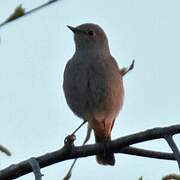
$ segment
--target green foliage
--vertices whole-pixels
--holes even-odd
[[[7,18],[6,22],[8,22],[16,19],[24,15],[25,13],[25,8],[22,7],[22,4],[21,4],[14,10],[13,14],[12,14]]]
[[[137,179],[139,180],[143,180],[143,177],[142,176]]]

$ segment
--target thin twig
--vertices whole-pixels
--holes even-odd
[[[16,20],[26,16],[35,12],[48,6],[56,2],[60,1],[62,0],[51,0],[43,4],[28,11],[23,15],[19,17],[17,17],[17,18],[10,21],[7,20],[0,24],[0,28],[1,28],[6,25],[10,23],[11,22],[16,21]]]
[[[70,167],[68,171],[68,172],[63,179],[64,180],[69,180],[72,174],[72,171],[75,164],[78,159],[77,158],[73,160],[73,162]]]
[[[178,163],[179,169],[180,171],[180,152],[174,140],[173,139],[172,135],[165,135],[165,138],[167,142],[172,150],[174,154],[174,156],[175,156]]]
[[[117,139],[109,142],[107,143],[106,141],[106,152],[119,153],[126,147],[131,145],[134,144],[151,140],[163,138],[167,135],[172,135],[179,134],[180,132],[180,125],[175,125],[171,126],[162,128],[155,128],[140,132],[126,136]],[[39,157],[35,158],[38,161],[41,168],[49,166],[56,163],[70,159],[74,159],[77,158],[90,156],[102,153],[105,151],[104,147],[104,143],[96,143],[98,144],[79,146],[74,146],[73,145],[71,149],[66,148],[66,146],[57,151],[49,153]],[[11,166],[1,170],[0,173],[0,179],[4,179],[8,180],[15,179],[31,172],[32,172],[32,169],[30,165],[28,160],[21,162],[17,164],[11,165]]]
[[[42,175],[41,171],[38,161],[34,158],[30,158],[29,161],[30,166],[31,165],[33,173],[34,173],[35,179],[36,180],[42,180],[43,173]]]

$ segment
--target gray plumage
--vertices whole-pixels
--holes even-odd
[[[106,35],[102,29],[98,25],[92,24],[83,24],[75,28],[69,27],[74,33],[74,37],[76,48],[75,54],[73,56],[68,62],[65,68],[64,75],[64,80],[63,87],[67,103],[73,112],[79,117],[86,121],[88,121],[89,127],[93,129],[94,131],[96,142],[100,142],[107,141],[111,139],[111,131],[116,117],[122,106],[124,94],[122,78],[117,64],[115,60],[110,53],[108,42]],[[97,155],[97,159],[98,163],[106,165],[114,165],[115,162],[114,155],[110,153]]]

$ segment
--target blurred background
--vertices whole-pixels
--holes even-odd
[[[0,35],[1,39],[0,50],[0,143],[11,150],[13,156],[9,157],[1,153],[0,160],[0,168],[4,168],[13,163],[19,162],[33,156],[38,156],[58,149],[63,146],[64,138],[76,128],[82,121],[71,112],[66,103],[62,89],[63,73],[65,65],[74,52],[73,35],[65,25],[76,26],[80,24],[89,22],[98,24],[104,29],[108,36],[111,52],[116,59],[120,67],[129,66],[135,58],[135,68],[124,78],[125,94],[125,101],[123,109],[116,120],[112,137],[116,138],[150,128],[178,124],[180,120],[180,86],[179,82],[180,76],[180,20],[179,1],[161,0],[138,1],[132,0],[92,1],[74,0],[63,0],[39,11],[0,28]],[[178,167],[176,162],[144,158],[120,154],[116,154],[116,165],[112,167],[98,165],[93,157],[79,159],[73,172],[72,180],[89,180],[93,179],[114,180],[122,179],[131,180],[137,180],[141,175],[146,180],[157,180],[169,173],[178,172]],[[45,2],[45,0],[20,0],[0,0],[0,22],[4,21],[20,3],[27,11]],[[71,160],[41,169],[45,180],[57,180],[63,178],[72,162]],[[170,152],[170,149],[164,140],[157,140],[146,143],[136,144],[137,147]],[[86,133],[85,125],[77,134],[76,144],[81,145]],[[19,178],[19,180],[33,180],[33,173]],[[180,134],[174,138],[180,144]],[[90,143],[94,143],[94,137],[92,137]]]

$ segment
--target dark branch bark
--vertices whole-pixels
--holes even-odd
[[[151,158],[166,160],[176,160],[176,159],[173,153],[170,153],[155,151],[142,149],[134,147],[126,147],[122,149],[119,152],[119,153],[131,155],[144,157]]]
[[[168,135],[172,135],[180,133],[180,125],[173,125],[175,126],[171,126],[162,128],[155,128],[151,129],[141,132],[126,136],[117,139],[107,143],[101,143],[90,145],[80,146],[68,148],[69,147],[65,146],[61,149],[57,151],[52,152],[36,158],[34,158],[38,161],[41,168],[60,162],[65,160],[78,158],[83,157],[85,157],[95,155],[104,152],[104,151],[118,153],[124,153],[136,155],[145,155],[147,151],[149,153],[148,158],[152,153],[153,158],[159,157],[161,159],[169,159],[174,160],[174,156],[171,154],[167,153],[163,154],[159,152],[158,152],[143,150],[136,149],[137,154],[134,154],[132,148],[126,146],[142,142],[156,139],[163,138]],[[33,171],[32,170],[28,160],[12,165],[0,171],[0,179],[7,179],[5,180],[15,179],[19,177],[29,173]],[[159,153],[160,155],[157,154]]]

